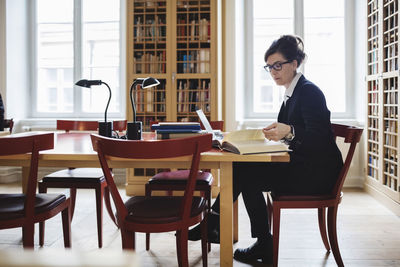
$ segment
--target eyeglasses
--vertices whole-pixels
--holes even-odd
[[[289,63],[290,63],[293,61],[291,60],[283,62],[277,62],[271,65],[268,65],[268,64],[264,66],[264,69],[268,72],[270,72],[272,68],[273,69],[277,71],[283,70],[282,69],[282,65]]]

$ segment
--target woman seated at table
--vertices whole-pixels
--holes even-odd
[[[251,225],[251,236],[258,239],[251,247],[235,250],[234,259],[241,261],[251,261],[260,259],[265,263],[272,263],[272,237],[269,231],[267,208],[263,193],[268,191],[287,194],[320,194],[329,193],[333,187],[343,164],[341,154],[336,144],[331,130],[330,113],[326,105],[324,94],[316,85],[309,81],[297,70],[304,60],[303,41],[298,36],[284,35],[273,42],[266,52],[264,58],[266,63],[265,70],[270,73],[276,84],[285,88],[285,96],[276,122],[264,128],[263,131],[266,138],[275,141],[282,140],[290,145],[290,162],[284,163],[242,162],[233,164],[233,198],[235,202],[241,192]],[[219,195],[212,207],[208,222],[209,241],[219,243]],[[200,229],[197,227],[189,231],[189,240],[200,240]]]

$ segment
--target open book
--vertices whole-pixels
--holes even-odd
[[[264,136],[262,129],[248,129],[246,130],[241,130],[232,132],[225,134],[223,140],[213,140],[214,146],[216,143],[218,147],[224,150],[238,154],[255,154],[262,153],[283,152],[290,151],[287,145],[283,143],[278,141],[267,140]]]

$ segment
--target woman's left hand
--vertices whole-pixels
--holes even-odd
[[[263,132],[266,138],[270,140],[277,141],[278,141],[284,138],[291,130],[291,126],[283,123],[275,122],[268,126],[264,128],[263,127]]]

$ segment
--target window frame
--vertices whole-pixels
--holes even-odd
[[[31,107],[31,118],[69,118],[100,119],[104,118],[104,112],[83,112],[82,109],[81,87],[73,85],[73,102],[74,108],[72,112],[38,112],[37,109],[37,73],[37,24],[37,0],[33,0],[28,3],[29,12],[30,32],[29,39],[31,43],[29,52],[30,56],[30,76],[31,86],[29,92]],[[124,118],[126,106],[125,99],[125,73],[124,69],[125,63],[125,48],[124,43],[126,39],[125,34],[125,20],[126,0],[119,0],[120,4],[119,37],[119,47],[120,51],[119,60],[119,79],[120,89],[119,100],[120,112],[107,112],[107,118]],[[82,57],[83,53],[82,16],[82,12],[83,0],[72,0],[74,5],[73,24],[73,51],[74,55],[73,62],[73,80],[77,81],[83,78]],[[104,99],[104,108],[105,109],[108,99]],[[100,90],[108,90],[104,84]],[[115,94],[113,94],[112,98],[116,98]]]
[[[354,33],[355,24],[354,19],[355,9],[355,5],[354,1],[344,1],[344,38],[345,42],[344,46],[345,52],[345,59],[344,70],[345,72],[346,112],[331,112],[331,118],[335,119],[354,118],[355,116],[355,105],[351,104],[355,102],[355,88],[354,75],[355,67],[354,61],[355,61],[354,47],[355,41]],[[242,102],[244,106],[244,115],[245,119],[276,119],[279,109],[274,112],[256,113],[252,111],[254,110],[253,103],[254,89],[253,74],[253,19],[253,10],[254,0],[249,0],[246,4],[244,9],[245,23],[245,39],[250,41],[245,42],[245,64],[244,75],[246,82],[245,88],[247,97],[246,96]],[[304,0],[293,0],[293,6],[294,10],[293,25],[294,34],[304,38]],[[302,72],[304,72],[304,64],[298,69]]]

